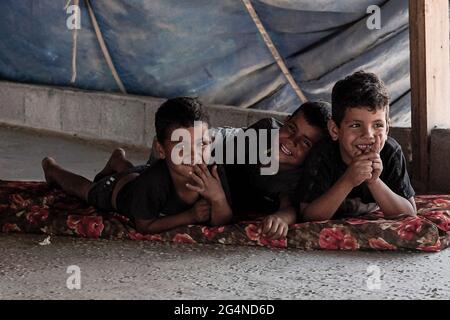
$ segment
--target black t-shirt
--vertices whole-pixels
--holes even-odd
[[[245,149],[246,164],[236,164],[237,151],[235,154],[235,164],[225,164],[225,169],[231,193],[233,213],[237,215],[248,213],[268,214],[276,212],[280,206],[280,201],[283,196],[292,194],[296,189],[300,174],[300,169],[296,169],[285,171],[279,171],[274,175],[261,175],[261,163],[249,164],[249,147],[247,142]],[[256,130],[259,138],[259,130],[263,129],[267,130],[276,129],[280,129],[283,124],[274,118],[265,118],[248,127]],[[218,129],[229,140],[239,129],[228,129],[232,131]],[[270,141],[268,141],[265,146],[270,146]],[[270,140],[270,132],[268,130],[268,139]],[[240,130],[247,130],[248,128]]]
[[[339,147],[339,143],[330,139],[326,139],[316,146],[311,152],[305,162],[301,179],[297,191],[293,196],[291,200],[298,205],[299,202],[310,203],[328,191],[346,171],[347,166],[342,160]],[[395,193],[407,199],[414,197],[415,193],[410,182],[406,167],[406,161],[400,146],[393,138],[388,137],[384,146],[380,153],[380,156],[383,163],[383,170],[379,178]],[[355,216],[376,210],[378,207],[370,191],[365,183],[353,188],[353,189],[344,202],[338,210],[335,216]]]
[[[165,160],[157,160],[152,165],[147,167],[137,178],[125,185],[119,193],[117,199],[117,208],[120,213],[125,215],[132,219],[139,219],[148,220],[162,217],[168,215],[178,214],[191,208],[193,206],[183,202],[178,196],[167,166]],[[225,173],[223,167],[218,164],[218,173],[226,196],[229,201],[230,198],[229,189]]]

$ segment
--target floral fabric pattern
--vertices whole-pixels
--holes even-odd
[[[155,235],[142,235],[133,228],[127,218],[116,213],[99,213],[93,208],[55,188],[50,188],[43,182],[0,181],[0,231],[6,233],[41,233],[51,235],[63,235],[90,238],[123,239],[157,241],[167,241],[192,244],[200,243],[207,244],[223,244],[265,246],[276,248],[296,248],[306,250],[413,250],[436,252],[450,246],[450,195],[425,195],[416,197],[418,212],[417,217],[400,217],[392,220],[384,219],[382,212],[375,212],[358,218],[302,223],[291,226],[287,239],[277,240],[266,239],[258,233],[259,221],[249,221],[231,225],[216,227],[211,227],[196,225],[185,226]]]

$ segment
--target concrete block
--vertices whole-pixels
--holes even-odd
[[[431,136],[431,150],[430,148],[431,155],[430,160],[432,165],[430,167],[430,191],[434,192],[443,193],[450,193],[450,143],[449,145],[450,137],[450,129],[433,129]]]
[[[30,89],[25,92],[25,124],[31,127],[43,129],[61,131],[61,107],[63,100],[62,90],[43,88],[36,88]]]
[[[110,140],[135,145],[144,145],[145,107],[144,103],[135,99],[127,98],[119,98],[104,96],[95,98],[95,105],[100,107],[101,111],[100,134],[101,139]]]
[[[259,110],[248,110],[248,121],[247,126],[249,126],[264,118],[272,117],[280,121],[284,122],[285,118],[289,115],[288,113],[276,112],[271,112]]]
[[[74,134],[84,137],[101,138],[101,134],[102,130],[101,125],[101,118],[102,112],[100,112],[102,106],[96,98],[96,95],[85,93],[68,91],[63,93],[63,102],[61,109],[61,115],[62,131],[67,133]]]
[[[248,120],[248,110],[227,106],[222,106],[214,105],[207,108],[210,120],[210,125],[213,127],[225,126],[238,127],[243,127],[247,126]]]
[[[154,98],[150,98],[145,100],[145,121],[144,142],[145,146],[151,148],[153,139],[156,135],[155,127],[154,122],[155,124],[155,116],[156,112],[162,103],[163,103],[167,100],[165,99]]]
[[[25,124],[25,90],[22,89],[20,85],[11,84],[2,82],[0,86],[0,122],[6,122],[6,123],[22,125]]]

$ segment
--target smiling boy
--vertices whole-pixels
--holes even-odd
[[[324,141],[315,148],[305,163],[302,181],[309,181],[300,185],[295,200],[300,201],[301,218],[306,221],[320,221],[348,215],[355,216],[381,209],[387,217],[416,214],[413,189],[406,168],[406,161],[400,146],[395,140],[387,135],[389,130],[389,96],[385,85],[375,74],[359,71],[335,84],[332,94],[332,118],[327,125],[331,138]]]
[[[228,223],[232,217],[225,174],[222,167],[216,165],[209,169],[206,165],[209,156],[210,140],[208,134],[208,116],[201,103],[196,98],[180,97],[168,100],[161,105],[155,115],[155,125],[157,140],[155,148],[159,158],[152,166],[133,166],[125,157],[125,152],[121,148],[115,151],[105,167],[93,182],[59,166],[54,159],[46,157],[42,162],[46,181],[60,187],[67,193],[83,200],[97,209],[104,212],[116,211],[128,217],[135,225],[138,232],[145,234],[154,234],[185,225],[200,223],[214,226]],[[180,142],[172,140],[172,132],[183,129],[190,138],[189,148],[180,152],[173,152]],[[202,133],[196,141],[195,126],[196,121],[202,123],[201,128]],[[195,157],[199,159],[200,164],[194,162]],[[187,156],[187,161],[179,161]]]
[[[253,212],[263,219],[259,230],[264,236],[273,239],[278,239],[286,237],[289,226],[297,222],[297,211],[291,202],[290,195],[296,190],[298,183],[308,183],[301,179],[302,165],[314,145],[327,136],[327,122],[330,117],[331,109],[329,103],[322,101],[304,103],[291,115],[287,117],[283,123],[272,118],[265,118],[242,130],[252,129],[257,131],[264,130],[279,130],[278,149],[278,158],[273,160],[279,162],[279,171],[273,175],[261,175],[261,163],[252,164],[247,161],[245,164],[225,164],[225,169],[230,188],[234,216],[240,220],[254,217]],[[253,153],[259,154],[260,150],[247,146],[245,150],[247,159]],[[257,144],[258,148],[267,144]]]

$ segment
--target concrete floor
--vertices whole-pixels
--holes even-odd
[[[90,240],[65,237],[53,237],[50,245],[44,246],[38,244],[46,237],[42,235],[12,235],[0,234],[0,298],[5,299],[337,299],[450,299],[450,250],[432,254],[416,253],[336,252],[288,250],[277,250],[249,247],[190,245],[126,241]],[[16,129],[0,127],[0,179],[42,180],[40,160],[44,155],[53,155],[62,164],[90,178],[104,165],[111,147],[99,146]],[[67,289],[66,282],[69,276],[66,269],[72,265],[79,266],[81,273],[81,289]],[[374,267],[380,271],[380,287],[368,286],[377,274],[367,271]],[[140,152],[129,153],[135,163],[144,162],[147,154]]]

